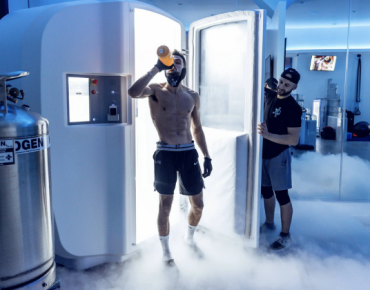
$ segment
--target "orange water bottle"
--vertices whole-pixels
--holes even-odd
[[[163,45],[160,45],[157,50],[157,54],[160,60],[164,65],[168,66],[172,66],[173,64],[173,57],[171,52],[167,46]]]

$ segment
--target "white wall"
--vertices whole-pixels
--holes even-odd
[[[347,37],[348,27],[333,27],[329,28],[317,27],[308,27],[306,28],[286,28],[287,46],[287,50],[305,50],[340,49],[345,49],[347,46]]]
[[[266,40],[266,48],[265,55],[266,57],[270,55],[274,58],[274,71],[273,73],[274,77],[279,76],[284,69],[284,59],[285,37],[285,30],[286,8],[286,1],[281,1],[277,6],[273,17],[271,21],[267,27]]]
[[[343,26],[339,27],[333,26],[335,27],[324,27],[286,28],[287,46],[288,50],[312,50],[333,49],[331,50],[340,49],[347,49],[347,42],[348,26]],[[350,28],[349,43],[351,49],[369,49],[370,47],[370,26],[353,26]]]

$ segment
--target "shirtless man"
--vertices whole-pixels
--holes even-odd
[[[150,71],[134,83],[127,93],[133,98],[148,98],[152,119],[158,133],[160,140],[157,144],[157,149],[153,155],[155,170],[155,188],[159,193],[159,204],[158,229],[163,251],[163,260],[167,266],[175,266],[169,247],[169,217],[178,173],[180,185],[180,194],[189,196],[191,208],[188,218],[189,225],[183,240],[190,246],[195,247],[193,236],[202,214],[203,206],[203,195],[202,191],[204,186],[201,170],[198,159],[198,154],[192,141],[191,126],[193,130],[193,135],[205,158],[203,177],[208,177],[212,170],[211,159],[208,152],[205,138],[200,119],[200,100],[198,94],[181,84],[186,74],[186,59],[179,51],[175,50],[172,54],[174,58],[174,65],[169,67],[164,65],[160,60]],[[155,83],[149,84],[153,77],[163,70],[170,70],[166,73],[167,83]]]

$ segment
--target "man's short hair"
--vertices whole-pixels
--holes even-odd
[[[183,54],[179,51],[175,49],[174,49],[172,53],[173,57],[174,55],[179,56],[181,57],[183,61],[184,67],[186,67],[186,60],[184,54]]]

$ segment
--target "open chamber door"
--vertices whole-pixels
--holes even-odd
[[[264,41],[265,19],[263,10],[228,13],[200,20],[192,24],[189,31],[188,86],[201,94],[201,116],[209,151],[213,159],[214,169],[211,176],[206,179],[204,193],[205,209],[200,225],[214,231],[219,231],[230,236],[238,234],[246,237],[251,246],[258,246],[259,205],[261,150],[261,139],[257,134],[257,124],[262,118]],[[137,100],[135,124],[136,140],[136,238],[138,243],[157,233],[155,216],[158,212],[158,195],[153,190],[154,172],[152,155],[156,149],[157,133],[151,121],[148,100]],[[185,32],[181,22],[148,10],[134,9],[135,27],[135,80],[144,75],[157,60],[155,53],[158,46],[166,44],[171,49],[185,49]],[[176,190],[170,220],[173,227],[180,218],[178,190]],[[163,71],[153,78],[152,82],[166,82]],[[144,24],[150,22],[150,26]]]
[[[214,16],[194,22],[190,27],[189,34],[189,76],[188,85],[200,94],[201,106],[201,119],[210,153],[213,160],[214,168],[212,175],[205,180],[206,187],[204,191],[205,209],[201,222],[204,227],[230,235],[245,235],[248,245],[258,247],[259,209],[261,150],[262,141],[257,132],[257,125],[262,118],[263,86],[265,16],[263,9],[255,11],[241,11]]]

